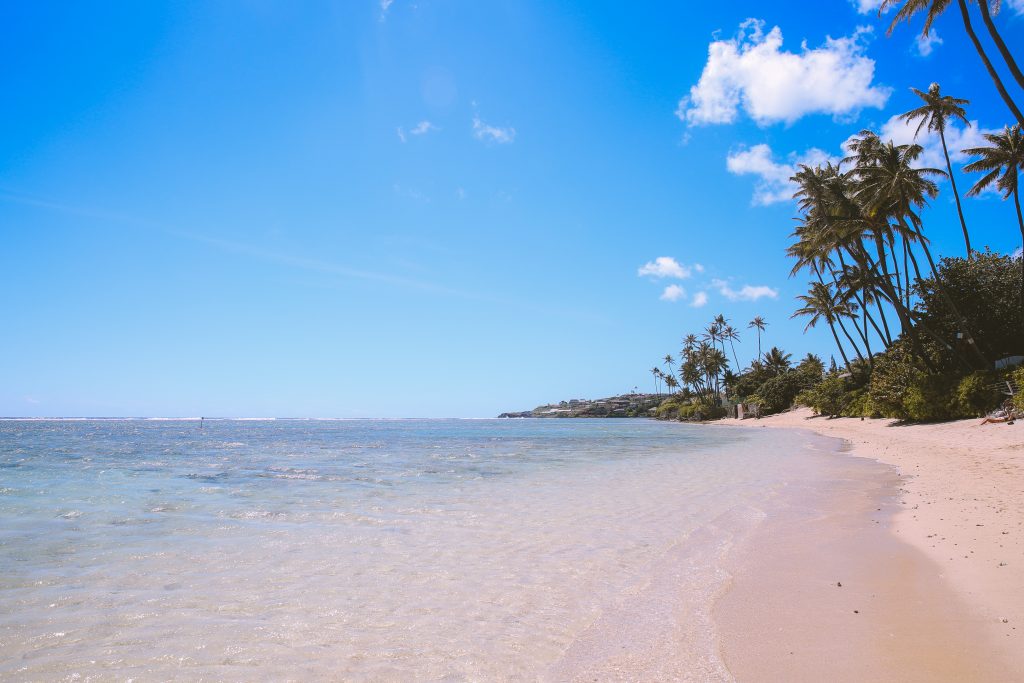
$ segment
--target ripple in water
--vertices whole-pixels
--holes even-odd
[[[622,665],[670,679],[688,671],[704,681],[728,678],[720,661],[709,609],[728,578],[722,569],[724,557],[758,522],[786,481],[824,468],[819,454],[804,447],[805,437],[751,430],[720,430],[635,420],[605,421],[273,421],[150,421],[0,422],[0,516],[0,679],[41,680],[96,676],[150,680],[326,678],[352,680],[561,680],[624,658]]]

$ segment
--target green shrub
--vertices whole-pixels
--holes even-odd
[[[1020,410],[1024,410],[1024,366],[1021,366],[1014,371],[1011,376],[1017,387],[1017,392],[1013,398],[1013,404],[1016,409]]]
[[[816,414],[834,417],[842,414],[848,401],[848,394],[846,388],[846,380],[837,373],[829,373],[824,379],[812,387],[801,392],[796,399],[798,403],[811,407]]]
[[[795,371],[791,371],[771,378],[764,382],[758,389],[752,400],[758,404],[762,415],[767,415],[779,412],[790,408],[801,391],[809,388],[807,377]]]
[[[878,418],[882,416],[872,401],[869,391],[865,386],[854,390],[847,393],[846,400],[842,414],[844,417],[861,417]]]
[[[897,342],[887,352],[876,357],[874,372],[871,377],[868,389],[869,396],[874,408],[882,416],[903,419],[910,418],[904,405],[904,401],[912,387],[916,385],[923,373],[918,368],[903,342]]]
[[[954,376],[918,373],[913,384],[909,388],[903,400],[903,409],[905,417],[917,421],[939,421],[961,417],[957,395],[957,381]]]
[[[963,378],[958,385],[957,394],[958,412],[964,416],[979,417],[996,408],[1001,403],[1001,394],[993,387],[996,377],[987,373],[976,372]]]

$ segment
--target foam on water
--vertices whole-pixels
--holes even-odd
[[[644,670],[662,679],[729,680],[720,660],[710,608],[728,581],[723,558],[753,529],[793,477],[828,478],[827,460],[808,447],[807,437],[762,430],[721,430],[642,421],[274,421],[150,421],[0,422],[0,679],[30,680],[114,675],[133,679],[560,680],[586,674]]]

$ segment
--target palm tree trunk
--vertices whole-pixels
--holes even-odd
[[[992,38],[1019,86],[1024,89],[1024,76],[1002,38],[998,32],[991,17],[987,0],[979,0],[979,4],[984,22]]]
[[[834,324],[830,321],[828,321],[829,326],[837,346],[844,361],[844,363],[848,371],[850,371],[850,363],[842,345],[836,332]]]
[[[956,184],[944,135],[944,131],[941,127],[939,131],[948,173],[954,194],[959,219],[964,237],[967,253],[967,258],[970,259],[972,253],[969,236],[962,210],[961,202]],[[980,2],[983,6],[987,0],[980,0]]]
[[[1019,197],[1018,189],[1015,185],[1013,192],[1014,202],[1020,230],[1022,238],[1021,269],[1021,294],[1020,301],[1021,309],[1024,310],[1024,217],[1022,217],[1022,212]]]
[[[909,309],[910,305],[911,288],[910,283],[910,273],[908,259],[908,255],[911,250],[907,239],[904,237],[902,241],[903,245],[904,276],[905,278],[905,304]]]
[[[866,305],[866,300],[856,289],[851,289],[851,292],[858,304],[864,312],[882,341],[885,345],[885,338],[878,326],[868,312]],[[837,252],[842,269],[845,271],[847,267],[841,250]],[[838,289],[839,283],[833,272],[833,278]],[[865,339],[865,344],[867,347],[867,340]],[[867,324],[865,320],[865,329]],[[870,358],[870,350],[869,355]]]
[[[996,87],[1000,95],[1019,123],[1024,127],[1024,116],[1006,90],[999,76],[987,56],[981,43],[973,29],[965,0],[957,0],[965,28],[973,44]]]
[[[732,339],[730,339],[730,345],[736,366],[737,372],[739,372],[740,368],[737,355],[736,354],[734,344]]]
[[[841,317],[837,316],[836,320],[844,334],[850,343],[859,360],[864,361],[864,358],[859,348],[845,326]]]
[[[880,282],[882,277],[876,265],[872,260],[862,244],[858,244],[859,249],[859,253],[855,253],[852,249],[849,252],[852,258],[863,268],[867,268],[874,276],[876,282]],[[874,296],[876,308],[879,314],[885,334],[883,341],[887,347],[892,345],[893,341],[882,304],[882,297],[878,294],[876,288]]]
[[[862,306],[863,328],[863,335],[867,356],[868,365],[870,370],[873,371],[874,367],[873,362],[873,354],[870,346],[868,326],[869,314],[866,306]]]

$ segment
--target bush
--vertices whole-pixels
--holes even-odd
[[[810,388],[808,378],[801,373],[791,371],[771,378],[764,382],[758,389],[753,399],[759,406],[761,415],[767,415],[783,411],[791,407],[802,390]]]
[[[843,414],[848,400],[848,395],[846,389],[846,381],[836,373],[829,373],[821,382],[809,389],[805,390],[798,395],[797,402],[812,408],[816,414],[834,417]]]
[[[913,384],[908,390],[903,401],[903,409],[905,417],[917,421],[939,421],[962,417],[957,396],[957,381],[954,376],[918,373]]]
[[[1021,366],[1013,372],[1011,376],[1017,387],[1017,392],[1013,398],[1013,404],[1016,409],[1020,410],[1024,410],[1024,366]]]
[[[980,417],[997,407],[1001,401],[1001,394],[993,386],[996,379],[992,374],[976,372],[963,378],[960,382],[957,391],[958,412],[965,416]]]
[[[873,407],[882,416],[903,419],[910,418],[904,406],[904,399],[923,373],[918,369],[911,355],[902,341],[894,344],[887,352],[876,357],[875,362],[875,369],[868,386],[868,394]]]

